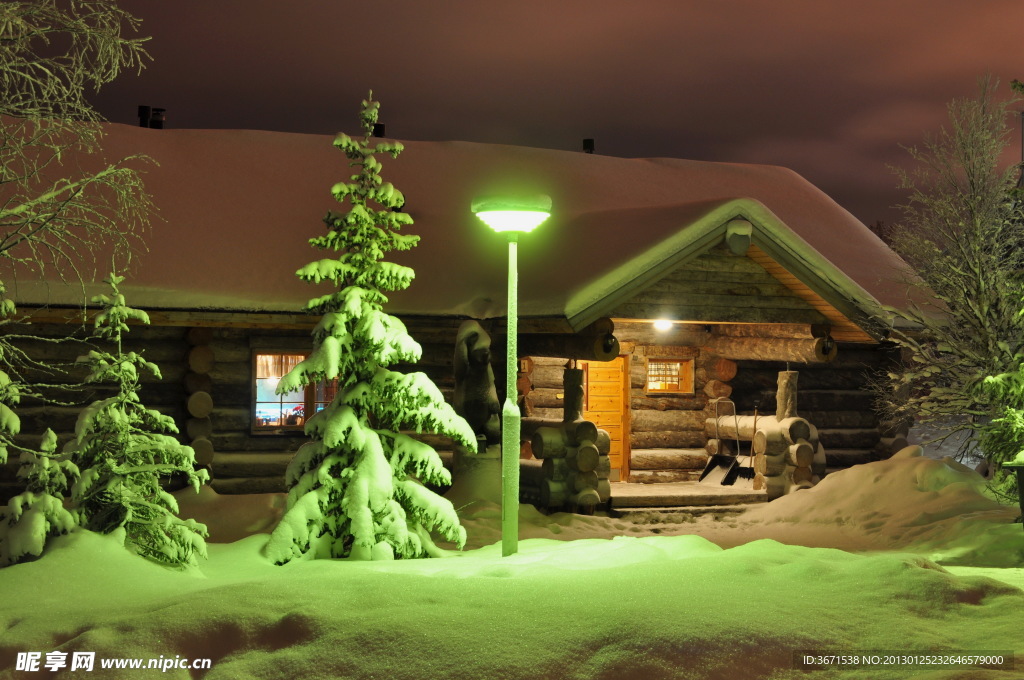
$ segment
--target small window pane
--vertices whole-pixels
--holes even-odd
[[[305,387],[279,395],[275,393],[281,378],[305,358],[305,354],[279,353],[256,354],[256,388],[254,427],[263,428],[301,427],[305,420]]]
[[[316,384],[314,392],[313,411],[315,413],[319,412],[325,408],[336,396],[338,383],[337,378],[326,383],[323,382]]]

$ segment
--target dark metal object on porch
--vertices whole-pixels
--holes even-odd
[[[730,405],[732,409],[732,414],[736,420],[736,436],[735,441],[736,447],[734,452],[718,453],[710,456],[707,465],[697,481],[725,485],[735,485],[739,479],[742,486],[748,483],[752,489],[755,474],[751,456],[740,456],[739,425],[735,404],[732,400],[724,398],[718,398],[713,401],[715,405],[715,437],[720,443],[722,440],[718,427],[720,416],[720,408],[723,403]]]
[[[1018,495],[1018,499],[1022,514],[1016,521],[1024,523],[1024,463],[1010,461],[1001,464],[1004,469],[1013,471],[1016,476]]]

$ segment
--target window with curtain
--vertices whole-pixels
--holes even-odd
[[[694,394],[694,361],[690,359],[666,359],[660,358],[647,360],[646,393],[651,394],[667,393],[678,394]]]
[[[261,351],[254,354],[253,407],[252,429],[254,433],[276,433],[292,431],[301,432],[308,417],[321,410],[334,399],[337,388],[337,381],[310,385],[280,395],[276,393],[280,379],[306,357],[309,353]]]

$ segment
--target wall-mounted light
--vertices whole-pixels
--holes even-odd
[[[661,332],[670,331],[673,327],[673,322],[669,320],[663,319],[655,320],[653,325],[655,330]]]

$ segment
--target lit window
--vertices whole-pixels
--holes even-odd
[[[692,359],[681,360],[659,359],[648,359],[647,366],[646,393],[657,393],[694,394],[694,363]]]
[[[337,381],[306,386],[280,395],[275,392],[281,379],[308,355],[304,353],[288,352],[259,352],[254,355],[254,395],[253,432],[302,431],[307,417],[321,410],[334,399],[337,388]]]

